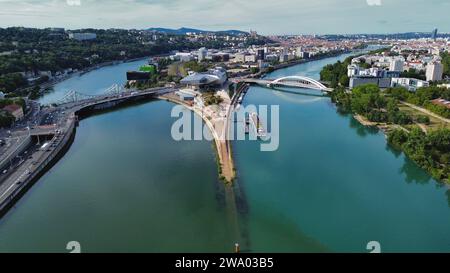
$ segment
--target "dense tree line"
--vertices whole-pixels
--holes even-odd
[[[353,58],[354,57],[350,57],[346,59],[345,58],[344,62],[338,61],[337,63],[331,64],[325,66],[320,73],[320,79],[323,81],[327,81],[331,84],[330,85],[331,88],[335,88],[339,86],[340,85],[345,87],[349,86],[349,77],[347,76],[348,70],[347,71],[348,65],[350,65]]]
[[[0,91],[5,91],[3,92],[9,93],[14,91],[18,88],[27,86],[27,81],[21,74],[17,73],[11,73],[7,74],[0,74]],[[0,61],[0,67],[1,65],[1,59]]]
[[[444,181],[449,182],[450,168],[450,129],[438,129],[426,134],[421,130],[415,126],[409,133],[399,129],[394,130],[388,133],[388,142],[395,147],[404,151],[406,155],[420,166],[430,172],[434,178]]]
[[[369,121],[376,122],[384,122],[403,125],[411,124],[413,121],[412,117],[399,110],[398,105],[399,101],[395,98],[387,97],[382,93],[377,85],[371,84],[359,86],[353,89],[351,93],[346,92],[345,88],[341,87],[336,88],[331,97],[333,102],[335,102],[339,107],[341,111],[358,114],[366,117]]]

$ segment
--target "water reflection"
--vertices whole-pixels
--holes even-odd
[[[402,151],[398,149],[397,149],[389,144],[387,142],[385,149],[385,150],[391,152],[397,159],[402,153]]]
[[[446,194],[447,199],[448,203],[449,208],[450,206],[450,189],[448,189],[445,194]]]
[[[317,97],[327,97],[327,95],[319,91],[315,91],[306,89],[300,89],[278,88],[266,88],[279,92],[287,93],[291,94],[308,96]]]
[[[420,184],[426,184],[430,182],[431,178],[425,171],[419,168],[418,167],[413,161],[409,159],[405,156],[404,161],[404,163],[400,170],[400,173],[405,174],[405,181],[409,184],[413,183]]]

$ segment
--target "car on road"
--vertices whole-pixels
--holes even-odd
[[[2,171],[2,174],[5,174],[9,171],[6,169]]]

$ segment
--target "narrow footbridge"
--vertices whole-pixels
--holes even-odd
[[[235,79],[235,82],[242,82],[254,84],[262,85],[266,86],[270,88],[277,87],[282,87],[303,88],[310,89],[319,90],[323,92],[332,92],[334,89],[329,88],[319,81],[313,79],[308,77],[300,76],[289,76],[276,79],[257,79],[249,78]]]

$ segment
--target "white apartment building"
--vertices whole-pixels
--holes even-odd
[[[426,73],[426,77],[427,81],[438,81],[442,80],[443,72],[443,65],[439,62],[433,62],[427,65]]]
[[[392,71],[398,71],[403,72],[404,68],[404,61],[400,59],[392,59],[391,61],[389,70]]]
[[[424,87],[428,87],[429,85],[430,84],[426,81],[423,81],[418,79],[412,78],[392,78],[391,83],[391,87],[397,87],[399,86],[404,87],[410,91],[413,92],[417,91],[418,88]]]
[[[206,59],[206,58],[208,51],[207,49],[203,47],[204,48],[200,48],[198,51],[197,58],[198,56],[198,61],[200,62]]]

